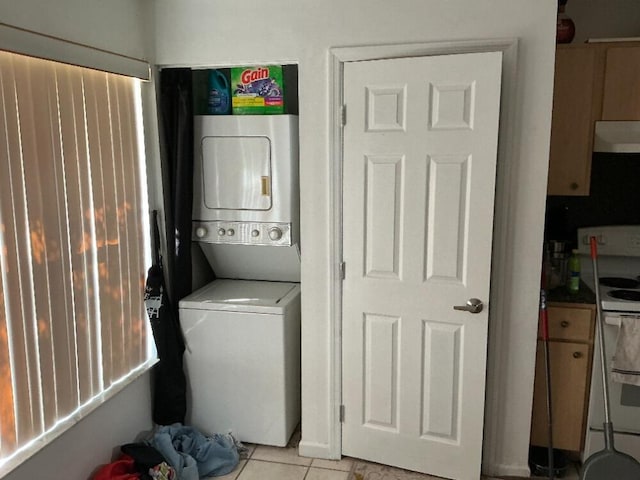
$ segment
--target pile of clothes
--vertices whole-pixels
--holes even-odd
[[[163,426],[154,431],[151,437],[139,443],[126,444],[121,447],[122,455],[115,461],[102,467],[97,471],[92,480],[197,480],[208,477],[226,475],[235,469],[245,448],[230,434],[216,434],[212,436],[205,436],[193,427],[176,424]]]

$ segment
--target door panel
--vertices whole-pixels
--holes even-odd
[[[436,322],[424,322],[424,350],[432,353],[425,356],[424,364],[422,413],[422,437],[434,436],[456,441],[458,436],[457,420],[459,404],[458,399],[459,393],[460,348],[461,332],[459,327]],[[440,363],[435,363],[433,359],[439,359]]]
[[[364,408],[364,424],[374,428],[386,428],[392,430],[397,430],[398,407],[397,402],[397,387],[399,375],[398,368],[398,328],[399,318],[381,315],[365,315],[365,344],[364,367],[365,381]]]
[[[343,454],[450,478],[478,480],[480,472],[484,402],[489,287],[501,66],[501,53],[472,54],[345,63],[344,75],[345,102],[349,119],[344,129],[343,248],[347,274],[343,286],[343,399],[344,407]],[[473,297],[483,300],[486,308],[477,314],[452,309]]]
[[[368,156],[366,160],[366,182],[367,230],[365,251],[366,259],[366,275],[371,277],[392,278],[399,279],[400,244],[399,239],[401,223],[402,207],[401,203],[402,197],[402,157],[384,156]]]
[[[464,251],[464,232],[466,220],[466,213],[468,188],[466,184],[469,160],[469,156],[461,155],[440,155],[429,158],[429,176],[427,220],[427,240],[426,247],[425,280],[435,279],[461,282],[464,259],[460,256]]]

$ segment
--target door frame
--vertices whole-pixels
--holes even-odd
[[[343,235],[342,218],[343,114],[343,94],[344,64],[348,62],[455,54],[502,51],[503,60],[495,202],[489,324],[483,452],[483,463],[494,464],[501,444],[497,441],[503,429],[502,397],[505,387],[504,371],[500,367],[504,364],[508,341],[508,329],[505,321],[509,308],[506,298],[495,293],[505,290],[511,278],[509,267],[512,263],[508,247],[512,242],[516,220],[514,209],[510,207],[514,193],[513,178],[514,166],[519,164],[515,121],[517,110],[517,62],[518,38],[459,41],[389,45],[373,45],[350,47],[337,47],[329,49],[329,85],[330,115],[329,142],[332,160],[329,165],[331,222],[330,226],[331,286],[329,307],[331,312],[329,366],[330,425],[328,442],[330,458],[341,458],[342,444],[340,410],[342,398],[342,272],[341,268]]]

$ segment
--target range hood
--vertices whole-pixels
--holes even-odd
[[[597,121],[595,125],[595,130],[593,152],[619,153],[640,153],[640,121]]]

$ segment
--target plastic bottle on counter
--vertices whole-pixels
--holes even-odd
[[[567,288],[570,293],[576,293],[579,291],[580,281],[580,261],[577,249],[573,249],[570,257],[568,263],[568,275]]]

